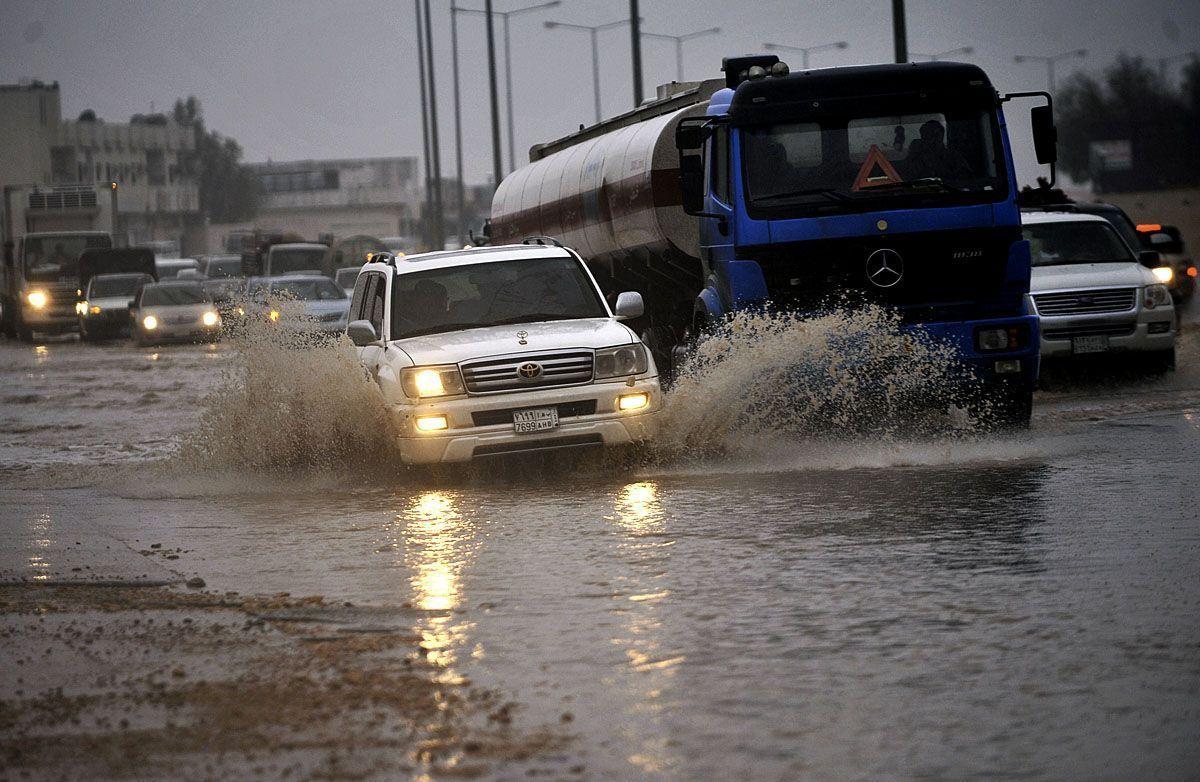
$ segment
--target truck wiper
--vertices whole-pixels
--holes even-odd
[[[915,190],[925,188],[939,188],[948,192],[963,192],[963,189],[946,183],[940,177],[928,177],[910,180],[891,182],[872,186],[863,190],[866,191],[899,190]]]
[[[531,313],[495,321],[490,325],[505,325],[521,323],[529,323],[545,321],[574,319],[578,316],[566,315],[559,313]]]
[[[762,202],[782,200],[810,195],[821,195],[831,200],[843,202],[852,200],[852,198],[832,188],[811,188],[813,189],[798,190],[772,194],[755,199],[754,200],[761,203]]]

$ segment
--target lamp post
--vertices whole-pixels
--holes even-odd
[[[1083,58],[1088,53],[1086,49],[1081,48],[1050,56],[1030,55],[1017,55],[1013,58],[1015,63],[1034,62],[1041,62],[1045,64],[1047,69],[1048,91],[1052,94],[1055,90],[1055,63],[1060,60],[1071,58]]]
[[[455,147],[456,200],[457,218],[455,225],[457,237],[460,243],[467,234],[464,211],[465,207],[465,196],[463,178],[463,167],[460,84],[457,31],[457,12],[453,3],[450,10],[451,14],[452,74],[453,78]]]
[[[428,118],[428,94],[425,69],[426,59],[421,0],[414,0],[417,41],[422,131],[424,174],[424,194],[420,227],[422,245],[431,245],[432,193],[432,182],[429,125]]]
[[[630,23],[627,18],[605,24],[593,26],[551,21],[544,22],[544,26],[548,29],[563,29],[581,31],[589,33],[591,39],[595,122],[599,123],[602,118],[599,59],[598,54],[598,33],[603,30],[615,28]]]
[[[939,61],[947,57],[958,55],[969,55],[974,53],[974,48],[971,46],[964,46],[935,53],[922,53],[910,52],[910,58],[924,58],[933,61]]]
[[[641,46],[641,33],[640,28],[641,20],[638,0],[630,0],[631,60],[633,84],[633,100],[635,109],[641,105],[643,98],[643,84]]]
[[[809,67],[809,57],[811,52],[835,49],[846,49],[850,45],[845,40],[829,43],[806,47],[802,47],[775,43],[766,43],[762,45],[764,49],[770,51],[789,51],[800,52],[802,55],[802,70],[807,70]]]
[[[550,0],[546,2],[507,11],[482,10],[462,8],[457,8],[458,12],[499,16],[502,20],[505,54],[505,79],[508,143],[508,152],[510,171],[516,168],[515,158],[513,100],[510,33],[509,22],[510,17],[539,10],[560,6],[562,0]]]
[[[440,156],[439,129],[438,124],[430,4],[430,0],[423,0],[424,8],[426,70],[429,98],[430,146],[433,170],[433,249],[440,250],[444,248],[444,220]]]
[[[720,33],[721,27],[714,27],[678,36],[663,34],[642,32],[642,37],[673,41],[676,48],[677,81],[681,83],[684,79],[683,72],[683,42],[692,39]]]

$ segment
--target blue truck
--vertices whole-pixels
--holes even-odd
[[[501,244],[534,235],[553,237],[580,252],[606,291],[639,290],[648,305],[640,333],[665,367],[689,340],[736,310],[765,307],[818,313],[835,299],[893,307],[902,320],[952,344],[1007,423],[1027,423],[1039,365],[1037,316],[1027,308],[1031,254],[1021,234],[1017,183],[1002,106],[1013,97],[1041,99],[1030,111],[1037,160],[1054,167],[1056,137],[1049,94],[1030,92],[1001,96],[977,65],[945,62],[856,66],[793,72],[774,55],[725,58],[723,79],[660,86],[657,98],[618,116],[531,150],[530,163],[507,176],[494,195],[489,238]]]

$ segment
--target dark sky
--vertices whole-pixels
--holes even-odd
[[[111,121],[126,121],[131,113],[168,109],[177,96],[200,96],[209,126],[239,140],[249,161],[418,154],[421,150],[413,0],[0,0],[0,83],[29,78],[60,81],[67,118],[89,107]],[[1083,46],[1090,50],[1086,59],[1061,63],[1059,79],[1075,68],[1102,70],[1121,50],[1154,58],[1200,49],[1200,2],[1157,0],[908,0],[909,45],[912,52],[936,52],[962,46],[975,47],[968,59],[984,67],[1000,90],[1043,89],[1047,79],[1043,64],[1014,64],[1013,54],[1052,54]],[[722,55],[759,51],[764,40],[804,46],[846,39],[849,48],[812,54],[812,67],[892,60],[890,0],[787,2],[780,0],[640,0],[644,31],[677,34],[719,25],[722,34],[685,43],[686,78],[717,77]],[[552,139],[592,118],[591,62],[587,34],[543,29],[544,19],[595,25],[629,14],[625,0],[563,0],[561,7],[511,18],[517,157],[524,162],[529,144]],[[459,18],[467,181],[486,181],[491,169],[483,19],[479,15]],[[606,116],[632,106],[627,27],[601,33],[602,94]],[[433,0],[444,174],[453,170],[449,0]],[[647,92],[675,76],[674,43],[647,39],[643,44]],[[1025,147],[1027,114],[1010,109],[1021,180],[1030,180],[1037,170]],[[495,0],[495,10],[518,8],[537,0]],[[482,0],[457,0],[465,7],[482,8]],[[784,55],[797,68],[800,55]]]

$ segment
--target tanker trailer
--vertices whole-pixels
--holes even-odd
[[[684,118],[703,117],[710,95],[725,86],[723,79],[660,86],[656,101],[553,142],[532,147],[530,163],[505,178],[494,196],[489,239],[496,244],[517,243],[530,236],[549,236],[576,250],[584,258],[606,294],[612,297],[624,289],[641,292],[648,312],[635,327],[653,351],[660,367],[669,367],[671,348],[682,339],[691,325],[697,293],[704,287],[697,218],[683,211],[679,181],[679,152],[675,142],[676,129]]]

